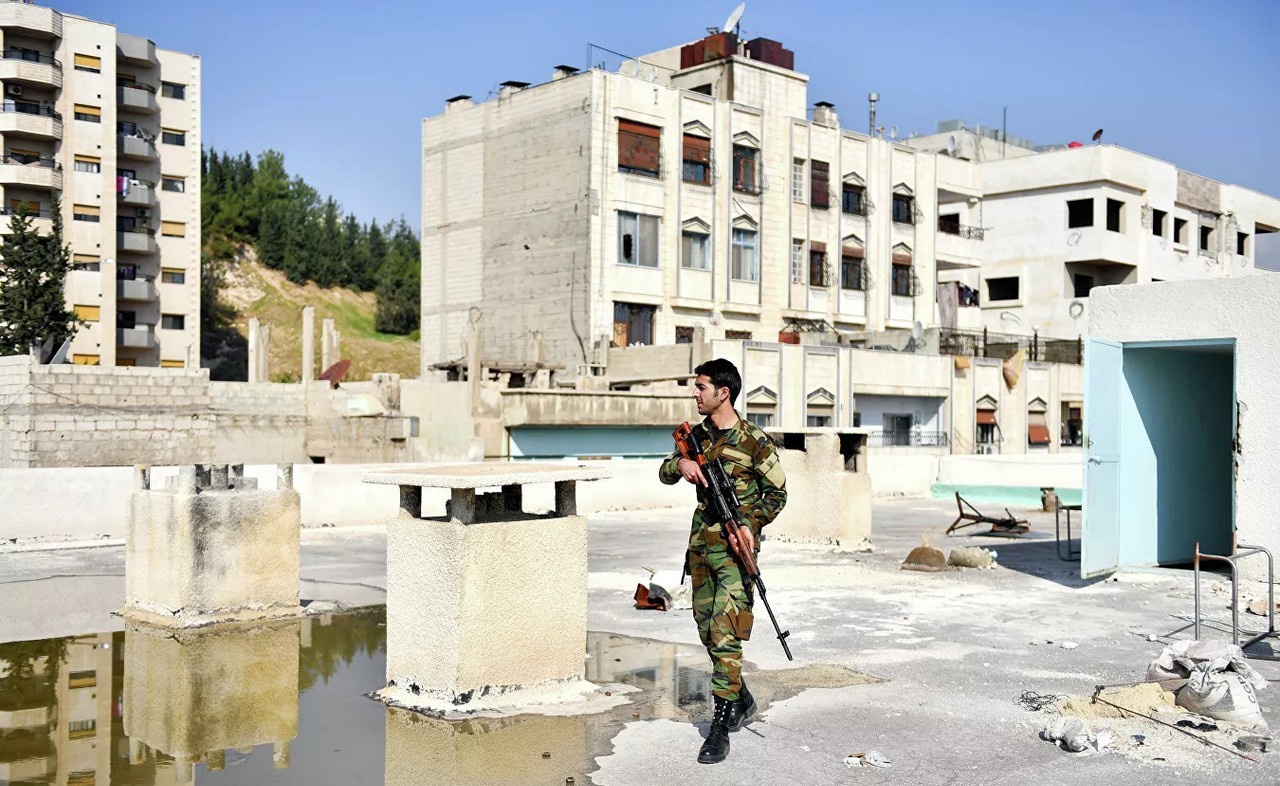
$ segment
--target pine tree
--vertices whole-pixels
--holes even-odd
[[[71,251],[63,242],[60,204],[55,198],[53,209],[53,226],[50,235],[41,236],[31,228],[31,218],[22,211],[10,219],[10,233],[0,242],[0,355],[23,354],[45,341],[50,341],[56,347],[73,335],[80,320],[65,305],[64,285],[71,268]]]

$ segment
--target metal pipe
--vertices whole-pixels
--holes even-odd
[[[1198,540],[1195,544],[1193,563],[1194,587],[1194,639],[1197,641],[1201,640],[1200,631],[1201,633],[1200,618],[1201,620],[1200,607],[1200,544]]]

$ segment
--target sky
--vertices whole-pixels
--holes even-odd
[[[1202,175],[1280,196],[1280,3],[1275,0],[945,0],[820,2],[816,0],[749,0],[740,26],[744,36],[774,38],[796,53],[796,69],[810,75],[809,99],[834,102],[846,127],[865,126],[868,92],[880,92],[876,123],[901,134],[933,132],[939,120],[963,118],[971,125],[999,127],[1003,108],[1008,107],[1008,133],[1043,144],[1085,141],[1100,127],[1105,141],[1146,153]],[[577,0],[467,0],[461,3],[424,0],[37,0],[63,11],[116,24],[121,31],[150,38],[162,47],[201,55],[203,80],[203,133],[206,147],[232,151],[276,149],[284,154],[288,168],[363,220],[403,218],[419,228],[421,118],[443,112],[443,99],[460,93],[483,99],[503,81],[546,82],[555,64],[585,65],[590,44],[636,56],[697,39],[726,20],[735,0]],[[1280,269],[1280,242],[1258,243],[1259,263]],[[592,62],[618,60],[597,50]]]

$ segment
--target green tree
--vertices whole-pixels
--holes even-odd
[[[64,291],[65,280],[71,269],[70,248],[63,243],[60,203],[55,198],[53,209],[53,225],[51,234],[42,236],[32,229],[31,218],[23,211],[11,218],[9,234],[0,243],[0,355],[22,354],[49,339],[55,347],[73,335],[80,322],[66,305]]]

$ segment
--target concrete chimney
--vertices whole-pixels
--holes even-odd
[[[499,100],[504,99],[509,97],[516,92],[529,86],[529,82],[511,81],[506,81],[499,84]]]
[[[815,103],[813,119],[817,124],[829,127],[838,127],[839,123],[837,114],[834,105],[828,102],[822,101]]]
[[[445,104],[445,111],[447,112],[454,109],[472,105],[471,96],[467,95],[459,95],[446,99]]]
[[[552,81],[558,81],[569,77],[575,75],[578,71],[577,67],[566,65],[559,65],[553,68]]]

